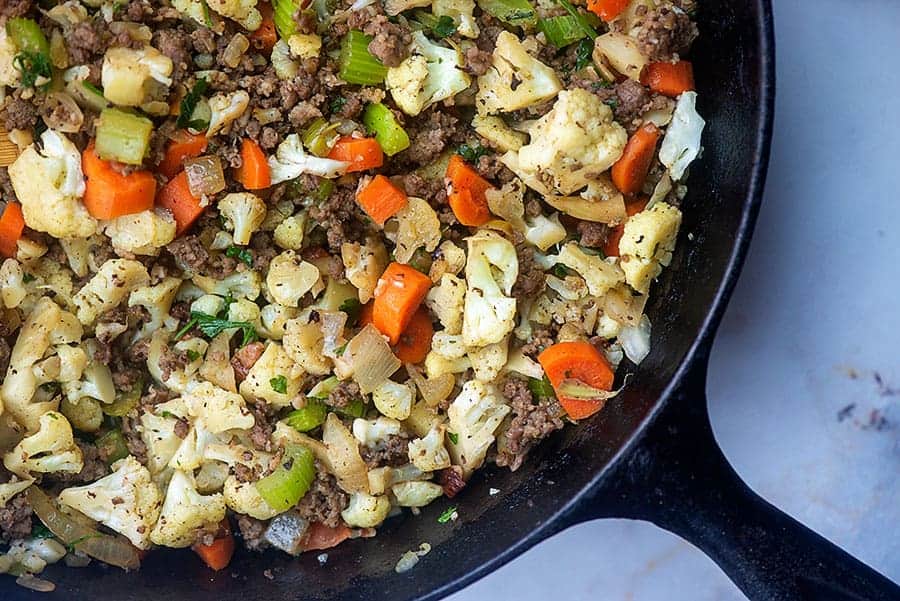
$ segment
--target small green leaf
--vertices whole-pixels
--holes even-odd
[[[208,81],[202,78],[197,80],[190,92],[185,95],[180,104],[180,110],[177,122],[178,128],[191,128],[199,131],[206,128],[194,126],[204,124],[190,120],[198,103],[208,87]],[[206,127],[209,127],[207,122]]]
[[[450,440],[454,445],[458,444],[458,434],[454,432],[448,432],[447,435]]]
[[[281,394],[285,394],[287,391],[287,380],[285,376],[280,375],[270,379],[269,383],[273,390]]]
[[[580,41],[576,49],[576,64],[575,66],[576,70],[580,70],[587,66],[591,62],[594,45],[593,39],[585,38]]]
[[[246,264],[248,267],[252,267],[253,261],[253,253],[248,249],[233,245],[232,245],[227,248],[225,253],[228,258],[235,258]]]
[[[448,37],[452,35],[457,31],[457,27],[452,17],[445,15],[439,18],[433,27],[432,30],[435,36],[440,39]]]
[[[187,357],[190,362],[196,361],[200,357],[200,353],[192,349],[188,349],[186,352]]]
[[[330,111],[332,114],[339,113],[347,103],[347,99],[339,96],[332,100],[329,106]]]
[[[551,399],[555,398],[555,393],[552,385],[546,375],[541,379],[529,378],[528,385],[529,390],[536,399]]]
[[[464,144],[460,145],[456,150],[456,154],[460,155],[464,160],[470,163],[475,163],[480,157],[489,153],[489,150],[485,148],[479,143],[472,144],[474,145]]]
[[[33,527],[30,536],[33,539],[44,539],[53,538],[54,536],[50,530],[42,523],[38,521]]]
[[[447,523],[453,519],[453,515],[457,513],[457,506],[451,506],[441,513],[437,520],[441,524]]]
[[[28,51],[18,53],[13,60],[14,67],[22,73],[21,83],[24,88],[34,87],[39,78],[43,78],[48,80],[39,87],[43,90],[50,82],[48,81],[52,76],[52,67],[48,57],[40,53]]]
[[[343,355],[346,349],[347,345],[346,343],[336,349],[335,350],[335,355],[339,357]]]
[[[362,308],[362,306],[358,299],[351,297],[343,301],[338,309],[348,315],[348,325],[354,326],[358,321]]]
[[[25,272],[23,275],[23,282],[27,284],[36,280],[35,276],[29,273]]]

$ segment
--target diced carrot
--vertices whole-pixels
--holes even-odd
[[[242,142],[241,152],[242,164],[238,170],[236,179],[242,183],[243,187],[247,190],[258,190],[267,188],[271,186],[271,172],[267,161],[267,157],[259,145],[255,141],[245,138]]]
[[[162,188],[156,198],[156,204],[161,207],[167,209],[172,213],[177,225],[176,234],[181,236],[204,211],[199,199],[192,195],[189,188],[186,172],[182,171]]]
[[[82,153],[82,167],[85,178],[85,192],[83,198],[83,203],[90,214],[97,219],[106,220],[151,209],[156,191],[156,180],[150,171],[137,171],[124,175],[114,169],[110,163],[99,158],[95,152],[92,144]]]
[[[431,279],[408,265],[393,262],[387,268],[380,278],[376,287],[373,305],[373,325],[383,334],[388,337],[392,345],[397,344],[401,335],[409,324],[432,284]]]
[[[431,348],[431,343],[434,332],[431,316],[425,307],[419,307],[400,336],[398,341],[392,348],[393,352],[402,362],[415,364],[424,360]]]
[[[624,233],[625,224],[622,223],[612,228],[608,235],[603,249],[604,253],[607,257],[620,256],[619,244]],[[626,214],[630,217],[644,210],[649,200],[646,196],[626,203]]]
[[[257,6],[262,16],[262,25],[248,36],[254,48],[270,52],[278,40],[278,36],[273,17],[273,9],[270,2],[266,1],[262,1]]]
[[[600,17],[604,21],[609,22],[616,18],[628,5],[631,0],[588,0],[587,5],[588,10]]]
[[[351,530],[346,526],[342,524],[333,528],[325,525],[319,522],[312,522],[309,527],[302,545],[302,551],[323,550],[333,548],[351,536]]]
[[[386,177],[380,174],[375,176],[369,184],[357,193],[357,201],[369,216],[381,226],[408,203],[408,198],[405,192],[396,186]]]
[[[222,570],[229,564],[235,549],[235,542],[226,518],[220,525],[220,533],[209,546],[199,542],[191,547],[197,553],[207,566],[216,571]]]
[[[492,187],[490,183],[479,175],[476,170],[469,165],[458,155],[454,154],[450,159],[446,173],[446,179],[449,185],[449,203],[457,219],[461,224],[469,226],[478,226],[482,225],[491,219],[485,192]]]
[[[199,156],[206,150],[208,141],[204,134],[192,134],[186,130],[177,130],[167,146],[164,157],[158,167],[158,172],[170,179],[181,171],[185,160]]]
[[[654,92],[675,98],[686,91],[691,91],[695,89],[692,63],[688,61],[680,61],[676,63],[662,62],[649,63],[645,68],[641,76],[641,82],[646,85]]]
[[[384,156],[380,145],[375,138],[355,138],[351,136],[344,136],[337,141],[329,153],[328,158],[349,163],[348,172],[356,172],[381,167],[383,163]]]
[[[20,203],[14,202],[8,202],[0,218],[0,255],[9,258],[14,258],[17,253],[17,242],[21,237],[24,230],[25,223]]]
[[[567,380],[576,380],[589,387],[604,391],[611,390],[614,380],[614,373],[606,358],[592,344],[582,341],[556,343],[546,349],[538,356],[538,360],[556,392],[561,405],[572,419],[583,419],[597,412],[603,407],[604,401],[566,397],[560,393],[560,386]]]
[[[656,150],[656,145],[661,134],[660,130],[652,123],[648,122],[635,132],[626,145],[622,156],[611,168],[612,181],[623,194],[635,194],[641,191],[653,160]]]

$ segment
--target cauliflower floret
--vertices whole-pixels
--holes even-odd
[[[242,396],[217,387],[210,382],[203,382],[193,386],[181,397],[187,409],[188,414],[196,420],[201,420],[206,428],[213,433],[219,433],[234,429],[251,429],[255,423],[255,419],[246,407]]]
[[[436,499],[443,495],[443,488],[436,483],[424,481],[408,481],[396,484],[391,487],[391,491],[394,495],[399,506],[404,507],[422,507],[427,505]]]
[[[415,8],[428,6],[431,3],[430,0],[385,0],[384,5],[385,13],[390,16],[398,16],[401,12]]]
[[[477,38],[480,32],[477,22],[473,15],[475,4],[475,0],[433,0],[432,5],[432,12],[436,17],[448,16],[453,18],[457,25],[457,32],[460,36],[473,39]]]
[[[222,297],[242,298],[250,300],[255,300],[261,292],[261,279],[259,273],[255,270],[237,271],[221,280],[195,274],[191,281],[205,293]]]
[[[288,321],[285,325],[285,329],[283,339],[284,349],[288,356],[300,366],[306,372],[313,375],[326,375],[330,373],[332,368],[332,362],[323,352],[324,335],[319,320],[312,320],[312,310],[306,309],[297,317]]]
[[[464,65],[460,51],[454,47],[448,48],[433,43],[420,31],[414,31],[412,35],[412,43],[409,57],[396,67],[389,68],[385,78],[385,84],[399,108],[409,115],[414,116],[433,104],[452,97],[471,86],[471,78],[464,70]]]
[[[272,185],[294,179],[302,174],[310,174],[322,177],[335,178],[344,173],[350,163],[309,155],[304,151],[299,134],[290,134],[279,145],[274,156],[268,157],[268,163],[270,168]]]
[[[378,239],[369,237],[364,245],[354,242],[346,242],[341,245],[341,255],[345,268],[345,275],[348,281],[358,289],[359,301],[364,304],[373,298],[375,289],[378,281],[388,264],[388,254],[384,244]]]
[[[558,213],[553,213],[549,218],[543,215],[539,215],[526,220],[525,239],[542,251],[545,251],[552,246],[564,240],[566,236],[566,231],[560,222]]]
[[[490,382],[495,380],[503,369],[506,364],[508,355],[508,338],[495,343],[479,348],[469,350],[468,355],[474,371],[474,375],[476,379],[486,382]]]
[[[174,66],[172,60],[151,46],[147,45],[139,49],[134,49],[123,47],[112,47],[106,51],[102,65],[101,78],[105,98],[115,105],[136,107],[145,103],[149,98],[154,97],[160,86],[167,87],[172,84],[171,76]]]
[[[28,293],[25,286],[24,279],[24,273],[20,264],[17,260],[11,258],[5,260],[0,267],[0,305],[10,309],[18,307],[26,297]]]
[[[150,539],[154,544],[171,547],[186,547],[194,543],[200,529],[213,526],[224,520],[226,508],[223,496],[219,493],[206,496],[201,495],[196,491],[193,475],[176,469],[171,477],[159,518],[150,534]]]
[[[350,494],[349,505],[340,513],[343,519],[350,527],[365,528],[374,528],[383,522],[389,514],[391,506],[390,500],[385,496],[374,496],[360,492]]]
[[[182,438],[174,432],[179,419],[188,417],[187,408],[181,398],[157,405],[150,411],[146,411],[141,414],[139,428],[141,437],[147,448],[148,466],[152,474],[156,475],[164,470],[183,442]]]
[[[650,209],[643,211],[629,218],[624,227],[624,231],[620,244],[620,265],[625,274],[625,281],[638,292],[647,293],[653,279],[657,277],[662,270],[662,266],[667,266],[671,260],[682,217],[681,210],[663,202],[659,202]]]
[[[619,267],[614,263],[607,262],[601,255],[588,255],[580,248],[576,242],[569,242],[563,246],[556,258],[556,262],[576,271],[583,277],[591,295],[597,297],[603,296],[608,290],[615,287],[624,280],[624,275]]]
[[[274,242],[281,248],[289,250],[300,250],[302,246],[307,219],[307,212],[301,212],[297,214],[287,217],[276,226],[273,232]]]
[[[281,345],[276,342],[270,342],[263,353],[253,366],[240,386],[240,393],[246,397],[254,397],[259,398],[276,407],[286,407],[301,389],[303,372],[294,362]]]
[[[669,172],[674,180],[680,180],[690,164],[700,154],[702,133],[706,123],[697,112],[695,106],[697,96],[696,92],[684,92],[679,98],[672,119],[660,148],[659,155],[660,162],[669,168]]]
[[[282,340],[284,334],[287,321],[296,317],[298,313],[297,309],[284,306],[276,303],[265,305],[260,311],[260,327],[258,331],[261,335],[269,339],[276,340]]]
[[[432,472],[450,467],[451,463],[450,456],[444,444],[446,430],[446,426],[439,424],[434,424],[425,437],[413,439],[408,446],[408,455],[411,463],[424,472]]]
[[[433,335],[432,344],[432,351],[437,353],[449,359],[456,359],[466,355],[467,349],[460,334],[453,335],[445,331],[438,331]]]
[[[223,493],[226,506],[237,513],[247,515],[258,520],[268,520],[278,515],[279,511],[271,507],[259,493],[253,482],[239,482],[235,476],[229,476],[224,482]]]
[[[257,8],[257,0],[207,0],[208,7],[222,16],[232,19],[249,31],[254,31],[259,28],[262,22],[262,16],[260,12]]]
[[[467,474],[481,466],[488,449],[494,441],[494,433],[510,410],[493,386],[476,380],[472,380],[465,383],[461,392],[447,410],[449,421],[448,430],[457,435],[457,444],[451,444],[449,450],[454,463],[463,467]]]
[[[400,420],[404,420],[409,416],[414,398],[414,390],[407,384],[403,384],[387,380],[372,391],[372,395],[373,403],[380,413],[388,417]]]
[[[527,142],[528,138],[526,134],[512,129],[498,116],[493,116],[476,114],[472,120],[472,125],[476,132],[490,143],[490,145],[503,152],[512,151],[517,151]]]
[[[426,305],[438,318],[447,334],[456,335],[462,332],[463,317],[466,288],[465,282],[454,274],[446,273],[441,276],[439,285],[431,288],[426,297]]]
[[[139,334],[140,338],[148,338],[157,330],[163,328],[173,330],[177,327],[178,321],[170,316],[169,312],[181,285],[181,280],[174,277],[167,277],[157,285],[138,288],[131,293],[128,300],[128,307],[140,306],[145,308],[150,316],[150,320],[144,323]]]
[[[84,466],[82,451],[75,443],[71,427],[65,416],[55,411],[49,411],[39,417],[39,427],[37,432],[23,439],[10,451],[4,455],[3,461],[6,469],[22,477],[29,477],[29,472],[50,473],[54,472],[79,473]]]
[[[441,240],[441,224],[435,211],[423,198],[409,197],[406,205],[398,211],[394,217],[398,225],[395,240],[396,245],[394,250],[395,260],[401,263],[409,263],[418,248],[423,248],[429,253],[435,249]]]
[[[478,78],[478,92],[476,96],[476,106],[479,113],[488,114],[513,111],[544,102],[556,96],[564,88],[554,70],[530,55],[516,36],[508,31],[502,31],[497,38],[490,69]]]
[[[266,212],[266,205],[257,195],[247,192],[226,194],[218,203],[218,210],[225,220],[225,227],[233,231],[233,243],[242,246],[249,244],[251,235],[259,229],[265,218]]]
[[[22,480],[12,480],[6,483],[0,484],[0,510],[15,496],[29,487],[34,481],[33,477]]]
[[[0,87],[6,86],[13,87],[17,87],[21,77],[21,71],[15,65],[15,58],[18,52],[14,42],[8,35],[5,27],[0,29]]]
[[[294,34],[288,40],[288,45],[292,56],[303,60],[317,58],[321,52],[322,44],[322,39],[319,35],[313,34]]]
[[[116,390],[111,371],[108,366],[96,361],[92,361],[81,373],[80,379],[73,381],[62,381],[62,389],[69,401],[77,404],[81,398],[87,397],[109,404],[115,400]]]
[[[250,96],[245,90],[238,90],[230,93],[219,93],[209,99],[209,104],[211,111],[210,124],[207,131],[207,137],[212,137],[218,133],[237,119],[245,112],[249,104]]]
[[[176,222],[168,211],[156,209],[122,216],[103,223],[103,231],[109,238],[115,250],[120,254],[127,253],[142,255],[157,255],[160,249],[168,244],[174,239],[176,232]]]
[[[358,440],[361,445],[368,447],[374,447],[386,443],[391,436],[395,436],[400,433],[402,428],[400,422],[395,419],[387,417],[379,417],[373,420],[368,420],[360,418],[355,419],[352,425],[353,436]]]
[[[531,130],[531,142],[520,149],[517,155],[508,152],[503,158],[504,163],[531,185],[531,181],[536,180],[544,187],[549,186],[564,194],[570,194],[585,187],[591,181],[610,168],[621,156],[627,141],[627,133],[613,118],[612,110],[594,94],[580,88],[561,92],[552,110],[538,120]]]
[[[445,273],[457,275],[463,271],[466,261],[466,255],[464,251],[453,242],[449,240],[445,240],[434,253],[435,257],[429,270],[429,276],[433,282],[437,283]]]
[[[207,22],[206,7],[202,0],[172,0],[172,6],[177,10],[186,16],[189,17],[201,25],[206,26]]]
[[[468,259],[466,265],[467,290],[465,296],[462,334],[464,343],[469,347],[479,347],[498,342],[504,338],[514,327],[516,308],[516,299],[509,296],[518,275],[518,260],[513,244],[501,236],[493,232],[483,230],[468,239]],[[500,284],[494,278],[495,269],[500,273]]]
[[[471,362],[468,356],[464,356],[457,358],[449,358],[433,350],[427,354],[425,361],[425,367],[428,378],[436,378],[446,374],[455,374],[462,373],[471,368]]]
[[[321,281],[321,276],[318,268],[313,264],[303,260],[295,251],[287,250],[273,258],[270,264],[266,279],[267,290],[275,302],[288,307],[297,307],[301,298]]]
[[[96,521],[125,536],[139,549],[148,549],[150,545],[149,534],[159,515],[162,499],[156,484],[152,482],[150,472],[131,455],[114,464],[112,473],[85,486],[64,489],[59,495],[59,502],[75,509]]]
[[[114,308],[132,292],[138,288],[149,284],[149,275],[145,266],[138,261],[127,259],[112,259],[105,262],[93,277],[74,297],[73,301],[77,308],[77,317],[84,325],[92,325],[101,314]]]
[[[35,144],[28,146],[8,168],[9,176],[17,197],[20,201],[25,222],[32,229],[48,233],[55,238],[83,238],[92,235],[97,229],[97,223],[80,201],[85,189],[80,153],[71,141],[53,130],[48,129],[41,135],[42,151],[38,150]]]

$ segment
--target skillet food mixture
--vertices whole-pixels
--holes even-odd
[[[624,359],[636,365],[649,353],[650,323],[643,312],[650,285],[670,260],[679,228],[687,167],[699,155],[703,121],[697,113],[689,48],[697,35],[691,0],[464,0],[150,0],[6,0],[0,3],[0,373],[0,569],[32,589],[51,590],[53,584],[34,575],[60,559],[74,567],[96,560],[128,569],[164,547],[191,547],[212,570],[226,567],[238,542],[255,551],[272,547],[291,554],[328,549],[349,538],[372,537],[385,519],[460,493],[473,471],[490,462],[516,471],[538,442],[570,422],[588,418],[614,396],[614,371]],[[441,523],[456,519],[455,508],[445,500]]]

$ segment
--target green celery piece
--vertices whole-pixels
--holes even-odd
[[[311,451],[302,445],[290,445],[285,445],[285,453],[281,463],[272,473],[256,482],[255,485],[261,497],[275,510],[281,512],[286,511],[297,504],[301,498],[305,495],[316,476],[314,457]]]
[[[71,94],[78,104],[84,107],[100,112],[108,107],[109,103],[105,98],[101,90],[89,82],[82,80],[77,80],[69,83],[66,87],[67,91]]]
[[[126,392],[118,391],[115,399],[113,403],[107,404],[101,403],[101,407],[104,414],[115,417],[123,417],[132,411],[139,403],[142,392],[143,383],[140,379],[134,383],[130,391]]]
[[[360,418],[364,417],[366,413],[366,407],[362,398],[355,398],[343,408],[334,408],[335,411],[347,417]]]
[[[348,83],[363,85],[377,85],[383,83],[387,69],[381,62],[368,51],[368,46],[373,38],[357,30],[350,30],[342,40],[339,61],[339,77]]]
[[[564,15],[538,20],[538,29],[543,32],[547,40],[557,48],[563,48],[585,37],[586,34],[581,24],[577,18],[571,15]]]
[[[304,146],[314,155],[320,157],[326,157],[339,136],[335,130],[339,124],[330,124],[325,119],[320,117],[314,120],[306,129],[303,134],[302,139]]]
[[[369,131],[374,133],[375,137],[385,154],[392,156],[404,150],[410,146],[410,140],[407,133],[397,121],[395,116],[388,107],[380,103],[374,103],[368,105],[363,116],[363,122]]]
[[[95,440],[95,443],[100,453],[101,457],[105,457],[106,464],[110,465],[123,458],[127,457],[130,453],[121,430],[115,429],[107,432]]]
[[[323,424],[327,415],[327,408],[323,402],[308,398],[306,406],[300,409],[293,411],[286,416],[285,423],[299,432],[308,432]]]
[[[38,24],[34,20],[26,18],[13,18],[6,22],[6,30],[19,52],[36,54],[44,56],[49,58],[50,52],[50,47],[49,42]]]
[[[534,26],[536,22],[536,12],[533,5],[527,0],[478,0],[477,3],[482,10],[506,23],[518,26]]]
[[[96,129],[96,151],[99,157],[104,160],[114,160],[125,164],[140,165],[148,151],[153,125],[152,121],[144,117],[113,108],[107,108],[102,111]]]

